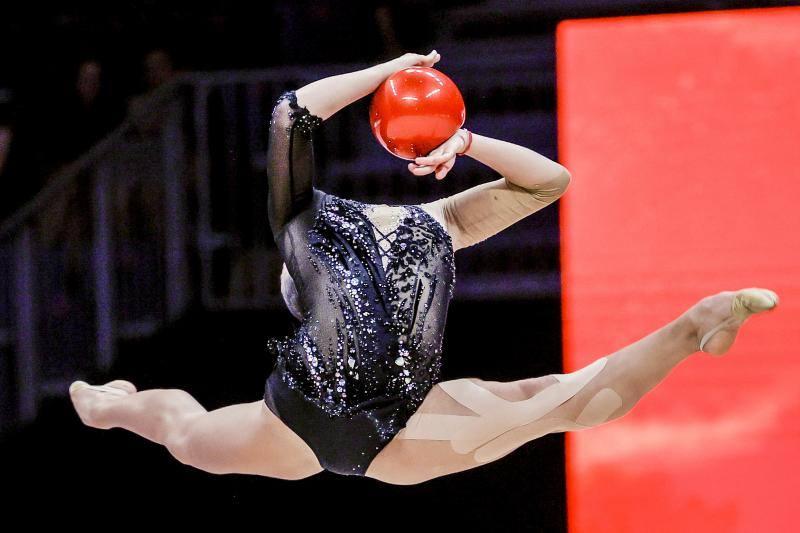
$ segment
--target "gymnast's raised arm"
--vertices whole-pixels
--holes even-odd
[[[454,250],[470,246],[482,241],[557,200],[566,190],[572,177],[565,167],[530,149],[513,143],[473,133],[471,144],[465,154],[485,164],[500,174],[504,178],[480,184],[450,196],[419,205],[441,222],[451,235]],[[435,172],[437,179],[442,179],[455,162],[455,154],[464,149],[466,136],[464,130],[459,130],[454,136],[431,152],[428,156],[417,158],[414,163],[409,163],[409,171],[419,176]]]
[[[313,82],[293,91],[288,91],[281,95],[274,107],[270,124],[267,164],[269,190],[268,209],[269,222],[273,234],[277,235],[290,220],[309,205],[313,196],[315,169],[312,133],[324,121],[346,106],[375,91],[384,80],[396,71],[413,66],[431,66],[439,60],[439,55],[435,50],[426,56],[409,52],[393,60],[354,72],[331,76]]]

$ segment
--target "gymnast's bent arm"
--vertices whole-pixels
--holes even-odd
[[[558,163],[528,148],[509,142],[473,133],[471,145],[465,154],[485,164],[500,174],[503,178],[481,184],[447,197],[420,205],[444,225],[452,239],[454,250],[471,246],[492,236],[522,219],[556,201],[568,188],[571,176],[567,169]],[[432,168],[453,161],[455,151],[463,149],[464,130],[460,130],[451,139],[425,157],[417,158],[416,163]],[[411,164],[412,173],[422,175],[431,171]]]
[[[313,82],[293,91],[288,91],[281,95],[273,109],[270,123],[267,168],[269,187],[268,210],[269,222],[273,235],[277,235],[291,219],[309,205],[313,197],[313,187],[315,180],[315,167],[312,134],[322,123],[341,109],[376,90],[385,79],[395,72],[411,66],[431,66],[439,60],[439,55],[435,50],[426,56],[409,52],[393,60],[354,72],[331,76]]]

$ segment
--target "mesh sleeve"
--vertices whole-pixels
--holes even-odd
[[[267,168],[269,189],[268,202],[268,218],[273,235],[277,235],[293,217],[308,207],[313,196],[313,188],[315,180],[315,166],[313,146],[313,132],[324,122],[320,117],[313,114],[306,108],[298,105],[295,90],[283,92],[273,107],[269,131],[269,139],[267,159]]]
[[[441,222],[451,236],[454,250],[474,245],[498,233],[531,214],[555,202],[565,191],[569,183],[569,178],[565,173],[550,181],[530,189],[519,186],[503,178],[494,181],[483,183],[450,196],[420,205]]]

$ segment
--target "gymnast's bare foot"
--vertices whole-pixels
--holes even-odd
[[[689,315],[696,329],[697,350],[716,356],[722,355],[730,349],[742,324],[753,314],[774,309],[779,301],[777,294],[771,290],[759,288],[748,288],[735,291],[725,291],[703,298],[690,310]]]
[[[85,425],[99,429],[108,429],[113,426],[101,423],[96,415],[97,411],[105,402],[112,401],[137,392],[135,385],[127,380],[113,380],[101,386],[93,386],[83,381],[75,381],[70,386],[69,392],[72,403],[80,419]]]

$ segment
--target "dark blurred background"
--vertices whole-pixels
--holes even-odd
[[[253,508],[268,528],[284,518],[290,527],[341,526],[355,529],[442,526],[539,531],[566,531],[563,434],[544,436],[495,463],[410,488],[324,472],[300,482],[235,475],[216,476],[179,464],[165,449],[121,429],[105,431],[84,427],[70,405],[67,388],[77,378],[97,384],[121,377],[145,388],[184,388],[209,409],[260,398],[271,362],[263,349],[267,338],[288,333],[294,325],[279,294],[279,260],[266,219],[266,143],[271,105],[283,90],[394,58],[406,52],[426,53],[435,47],[443,57],[436,67],[458,83],[467,104],[466,128],[523,145],[556,160],[554,28],[561,19],[786,5],[793,2],[592,0],[432,2],[418,0],[173,3],[141,1],[116,4],[113,15],[91,3],[8,7],[0,20],[0,344],[0,476],[6,490],[0,508],[15,509],[28,502],[64,509],[63,514],[34,513],[31,520],[126,516],[155,509],[178,514]],[[457,253],[457,285],[445,337],[444,380],[470,375],[503,381],[561,372],[558,202],[479,245]],[[498,177],[493,171],[465,157],[442,183],[415,179],[373,139],[367,123],[368,99],[362,99],[325,122],[318,151],[320,189],[368,202],[400,204],[428,201]]]

